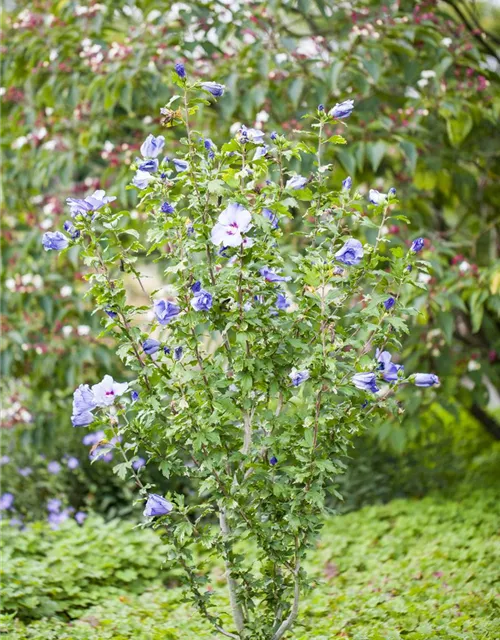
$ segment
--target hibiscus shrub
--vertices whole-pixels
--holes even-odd
[[[240,125],[234,137],[219,145],[190,128],[189,120],[199,107],[224,94],[224,86],[214,82],[190,81],[182,64],[171,75],[180,90],[161,111],[164,127],[185,126],[184,153],[172,158],[163,156],[165,137],[149,135],[133,168],[136,172],[129,188],[138,190],[144,223],[138,231],[130,227],[131,213],[113,208],[102,191],[84,200],[68,200],[73,219],[62,235],[44,234],[44,247],[57,250],[76,243],[89,270],[90,291],[105,320],[105,330],[119,339],[118,353],[131,373],[129,383],[117,383],[108,375],[99,384],[80,386],[74,394],[73,425],[104,429],[96,458],[114,448],[124,460],[114,468],[121,476],[133,475],[145,505],[146,524],[165,533],[169,561],[182,567],[194,604],[219,633],[227,637],[278,640],[293,626],[308,579],[303,566],[304,556],[321,529],[330,479],[344,470],[342,461],[352,437],[381,412],[398,413],[397,389],[408,382],[428,388],[439,382],[434,374],[405,373],[402,365],[393,363],[389,348],[400,349],[399,335],[407,330],[405,319],[415,312],[404,303],[426,263],[417,258],[424,241],[416,239],[408,250],[389,246],[383,231],[390,219],[405,220],[397,214],[395,188],[384,194],[371,189],[367,206],[346,177],[341,187],[330,184],[331,165],[322,163],[325,146],[346,144],[339,132],[355,105],[349,100],[307,116],[311,131],[300,131],[300,141]],[[224,559],[233,622],[228,623],[210,600],[209,575],[193,554],[195,544]],[[194,495],[157,495],[135,467],[138,451],[148,453],[147,465],[157,466],[166,477],[188,477]],[[159,266],[166,287],[155,291],[147,284],[152,262]],[[145,299],[131,301],[126,285],[131,277],[139,283]],[[254,546],[257,560],[238,553],[237,542],[247,540]],[[301,176],[291,169],[303,161],[316,168],[311,175]],[[370,241],[364,244],[354,237],[360,229]],[[289,225],[294,213],[300,224]]]

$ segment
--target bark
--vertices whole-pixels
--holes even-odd
[[[477,404],[473,404],[470,409],[470,413],[477,419],[491,436],[496,440],[500,440],[500,424],[496,420]]]

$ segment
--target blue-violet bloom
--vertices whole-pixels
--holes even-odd
[[[61,512],[55,513],[50,513],[47,519],[50,525],[53,530],[57,530],[60,524],[68,519],[69,515],[66,509]]]
[[[142,343],[142,347],[144,351],[147,355],[153,355],[158,352],[161,346],[161,343],[157,340],[152,338],[148,338]]]
[[[351,266],[359,264],[362,259],[364,254],[363,245],[359,240],[350,238],[344,245],[334,256],[341,262],[347,265]]]
[[[330,110],[329,115],[333,118],[338,119],[342,119],[346,118],[351,115],[354,108],[354,101],[350,99],[339,103],[338,103]]]
[[[74,517],[75,521],[81,526],[87,517],[87,514],[83,512],[80,511],[76,513]]]
[[[54,475],[56,475],[60,472],[61,468],[61,465],[56,461],[52,461],[48,463],[47,468],[48,472]]]
[[[253,159],[254,160],[256,160],[260,159],[265,156],[268,151],[268,146],[264,144],[264,145],[258,147],[255,152]]]
[[[96,406],[96,402],[93,393],[88,384],[80,384],[78,388],[74,391],[73,398],[73,414],[83,413],[84,412],[93,410]]]
[[[186,161],[181,159],[173,159],[172,161],[175,167],[175,168],[178,172],[182,172],[188,169],[189,165],[190,164]]]
[[[243,124],[238,131],[236,135],[237,140],[243,143],[249,142],[260,145],[264,144],[264,133],[262,130],[253,128],[248,128]]]
[[[66,202],[69,206],[71,216],[74,217],[79,214],[85,215],[90,211],[96,211],[106,204],[108,204],[116,200],[116,197],[111,197],[105,196],[105,190],[97,190],[90,196],[88,196],[84,199],[67,198]]]
[[[72,239],[77,239],[80,235],[80,231],[75,228],[71,221],[67,220],[66,222],[65,220],[63,227],[66,232],[69,233]]]
[[[191,300],[191,305],[195,311],[208,311],[212,306],[213,302],[213,298],[211,294],[204,289],[200,289]]]
[[[387,311],[394,307],[396,303],[396,302],[395,298],[391,296],[382,303]]]
[[[264,208],[262,211],[263,216],[270,222],[271,226],[274,230],[278,228],[278,216],[271,211],[270,209]]]
[[[20,468],[18,469],[18,473],[23,477],[27,477],[33,473],[32,468],[28,467],[23,467],[25,468]]]
[[[356,374],[352,377],[352,381],[355,387],[362,390],[369,391],[375,393],[379,391],[379,389],[376,384],[376,374],[367,372],[365,373],[360,373]]]
[[[0,496],[0,510],[6,510],[11,508],[14,501],[14,497],[12,493],[6,492]]]
[[[287,277],[281,276],[273,271],[267,267],[264,267],[259,270],[260,275],[264,277],[267,282],[273,282],[271,283],[277,282],[288,281],[291,279],[288,275]]]
[[[289,179],[284,187],[288,189],[298,190],[304,188],[308,181],[308,179],[302,176],[298,175],[296,175]]]
[[[132,181],[132,185],[135,186],[140,190],[146,189],[150,183],[154,178],[148,171],[144,171],[138,170],[135,175]]]
[[[92,423],[95,419],[95,417],[90,411],[86,411],[81,413],[72,415],[71,418],[72,424],[74,427],[87,426]]]
[[[277,297],[276,306],[279,310],[285,310],[290,306],[290,302],[287,300],[285,295],[281,293],[278,293]]]
[[[392,362],[392,358],[391,354],[387,351],[381,351],[377,348],[376,354],[376,358],[378,362],[378,368],[382,373],[383,379],[387,382],[396,382],[399,376],[398,373],[399,371],[403,371],[404,367],[402,365],[398,365]]]
[[[180,63],[176,63],[174,66],[175,71],[179,77],[179,78],[183,79],[186,77],[186,73],[185,69],[184,64]]]
[[[432,387],[440,382],[438,377],[434,374],[416,373],[414,382],[416,386],[423,387]]]
[[[70,457],[69,457],[66,463],[68,468],[68,469],[73,470],[79,467],[79,461],[76,457],[72,456]]]
[[[60,230],[55,232],[47,232],[43,234],[42,241],[43,246],[46,251],[53,250],[61,250],[66,248],[69,244],[69,240]]]
[[[344,191],[350,191],[350,190],[352,186],[352,179],[349,175],[347,178],[342,181],[342,187]]]
[[[387,200],[387,195],[382,193],[377,190],[373,189],[369,189],[369,200],[372,204],[377,205],[384,204]]]
[[[180,308],[176,305],[166,300],[163,299],[155,301],[154,306],[154,312],[157,319],[160,324],[165,325],[167,324],[180,313]]]
[[[304,382],[309,378],[310,374],[308,370],[304,370],[300,371],[292,371],[289,375],[290,378],[293,386],[298,386]]]
[[[158,159],[154,158],[156,159],[150,158],[152,159],[147,159],[139,164],[138,169],[138,170],[147,172],[151,173],[155,173],[158,169],[159,163]]]
[[[105,438],[105,434],[104,431],[98,431],[93,433],[87,434],[82,438],[82,443],[87,446],[93,445],[98,443],[100,441]]]
[[[61,505],[61,500],[60,500],[56,498],[52,498],[54,499],[49,499],[47,502],[47,510],[51,513],[57,513],[60,511]]]
[[[410,250],[415,253],[419,253],[424,247],[425,242],[423,238],[419,237],[419,238],[415,239],[412,243]]]
[[[174,358],[177,362],[178,361],[182,358],[183,352],[183,347],[181,346],[174,348]]]
[[[151,134],[149,134],[146,139],[141,146],[140,151],[144,158],[157,158],[162,151],[164,147],[165,143],[165,139],[162,135],[155,137]]]
[[[215,82],[203,82],[201,85],[203,89],[211,93],[215,97],[220,97],[224,94],[225,86]]]
[[[162,203],[160,211],[163,213],[170,214],[174,213],[175,209],[173,205],[166,201]]]
[[[141,468],[145,465],[146,462],[144,458],[140,457],[138,457],[132,464],[133,469],[136,470],[140,469]]]
[[[147,517],[152,517],[166,515],[170,513],[173,509],[173,505],[169,501],[162,497],[156,494],[149,494],[144,510],[143,515]]]

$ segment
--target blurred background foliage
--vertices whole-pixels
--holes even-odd
[[[346,147],[331,147],[332,182],[338,184],[349,174],[359,192],[396,186],[402,212],[412,222],[385,229],[403,247],[419,234],[427,239],[423,257],[432,264],[431,276],[423,281],[413,303],[420,311],[400,354],[409,371],[433,371],[441,377],[440,389],[399,394],[401,413],[386,419],[361,438],[343,485],[348,509],[396,495],[420,495],[462,476],[500,440],[500,421],[491,407],[498,406],[500,381],[499,142],[499,13],[488,3],[401,0],[385,5],[375,0],[340,2],[281,0],[224,3],[220,1],[74,3],[76,2],[8,2],[2,14],[2,46],[3,262],[1,303],[3,403],[2,414],[2,452],[5,465],[4,486],[28,496],[23,515],[30,517],[45,500],[64,491],[73,509],[91,507],[115,517],[129,511],[131,487],[115,478],[104,460],[90,466],[81,431],[70,427],[70,395],[81,380],[97,381],[104,373],[124,377],[110,337],[99,337],[100,322],[85,298],[86,285],[75,248],[64,258],[43,251],[40,240],[43,230],[59,228],[67,217],[66,196],[82,197],[99,187],[118,197],[121,207],[135,207],[134,192],[124,190],[130,179],[129,167],[147,133],[160,133],[160,109],[171,95],[170,74],[175,61],[184,61],[190,75],[226,84],[224,100],[199,112],[199,127],[218,144],[225,140],[230,124],[238,122],[295,136],[302,126],[301,117],[322,103],[327,107],[351,97],[357,105],[348,123]],[[45,466],[57,460],[63,469],[55,487]],[[165,130],[168,153],[175,153],[178,130]],[[66,455],[80,458],[79,470],[67,470]],[[17,468],[33,467],[37,476],[18,476]]]

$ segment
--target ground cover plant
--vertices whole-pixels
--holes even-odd
[[[435,494],[422,500],[397,500],[385,506],[366,507],[355,513],[327,520],[320,543],[311,553],[308,568],[311,572],[312,585],[303,602],[300,623],[289,637],[298,640],[342,638],[346,640],[427,640],[432,637],[447,640],[479,638],[493,640],[500,632],[498,621],[498,564],[500,551],[497,527],[499,512],[498,492],[485,489],[478,491],[467,485],[452,501]],[[213,638],[213,631],[184,600],[182,591],[177,587],[167,589],[159,583],[161,577],[158,571],[142,595],[133,594],[122,581],[116,581],[117,592],[68,622],[67,613],[79,611],[69,602],[55,618],[21,622],[4,615],[1,620],[3,636],[12,640],[43,640],[54,638],[77,640],[135,638],[139,640]],[[225,591],[222,564],[212,568],[210,584],[227,616],[229,605]],[[19,594],[34,582],[26,571],[16,589]],[[46,536],[77,540],[69,529],[64,534],[48,530]],[[31,553],[24,555],[22,543],[15,543],[14,557],[22,553],[27,564],[33,560]],[[95,538],[91,528],[85,525],[78,539]],[[121,532],[121,544],[127,549],[129,536],[134,535],[129,528],[129,534]],[[113,584],[115,572],[109,564],[106,580]],[[90,554],[83,561],[90,571],[95,559]],[[89,594],[99,597],[99,587],[94,586]],[[4,569],[9,577],[14,577],[8,562]],[[137,539],[148,534],[143,530]],[[76,590],[75,603],[80,598]],[[30,537],[35,533],[21,533]],[[51,566],[46,559],[44,567]]]

